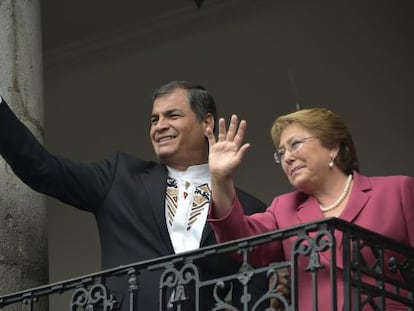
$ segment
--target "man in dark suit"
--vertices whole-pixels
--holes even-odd
[[[217,117],[214,99],[204,88],[184,81],[175,81],[162,86],[154,92],[150,129],[150,136],[158,162],[147,161],[118,151],[105,160],[90,164],[80,163],[52,154],[46,150],[12,112],[4,100],[0,98],[0,153],[20,179],[36,191],[46,194],[74,207],[93,213],[96,217],[102,249],[102,268],[106,269],[181,252],[216,243],[215,237],[206,221],[210,198],[210,175],[208,169],[208,144],[205,134],[207,129],[214,129]],[[159,272],[143,272],[139,278],[138,310],[151,311],[159,309]],[[223,257],[200,263],[200,273],[204,276],[215,276],[236,271],[239,265],[229,257]],[[128,286],[121,277],[109,281],[109,286],[116,297],[120,309],[128,310]],[[239,189],[238,195],[246,208],[246,214],[265,210],[265,204]],[[212,296],[201,297],[204,310],[212,310]],[[232,293],[240,298],[239,284],[234,284]],[[256,282],[257,288],[267,288],[263,280]],[[187,310],[196,310],[191,305]]]

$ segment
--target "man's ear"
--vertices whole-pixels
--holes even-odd
[[[210,128],[212,132],[213,131],[214,131],[215,122],[214,121],[214,116],[210,113],[208,113],[204,119],[203,121],[204,125],[204,129]]]

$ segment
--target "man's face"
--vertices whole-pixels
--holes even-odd
[[[197,118],[188,101],[188,95],[186,90],[180,89],[176,89],[172,93],[159,97],[154,101],[151,119],[150,136],[155,153],[160,161],[174,168],[183,170],[192,165],[207,163],[208,155],[208,147],[206,142],[205,131],[208,126],[212,127],[212,116],[207,117],[206,120],[200,121]]]

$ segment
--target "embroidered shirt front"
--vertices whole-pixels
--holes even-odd
[[[176,253],[197,249],[200,245],[201,237],[206,221],[211,196],[210,183],[210,176],[208,168],[208,164],[190,166],[187,170],[181,171],[168,167],[169,175],[167,181],[165,215],[170,236],[174,249]]]

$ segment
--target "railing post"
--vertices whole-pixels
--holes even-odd
[[[23,300],[23,304],[26,304],[27,306],[27,311],[33,311],[34,309],[34,302],[38,301],[36,297],[29,297],[31,298],[27,298]]]
[[[132,311],[136,311],[137,309],[137,295],[139,288],[139,278],[138,280],[136,269],[132,269],[128,271],[129,279],[128,278],[129,287],[129,310]]]
[[[342,260],[343,258],[343,278],[344,282],[343,286],[344,296],[344,311],[351,311],[352,302],[351,287],[351,256],[350,237],[348,233],[343,233],[342,241],[343,249]]]

